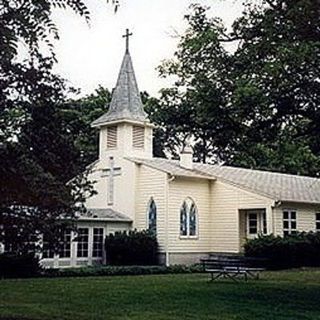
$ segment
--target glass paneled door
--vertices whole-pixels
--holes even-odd
[[[251,239],[256,237],[260,234],[267,234],[266,212],[266,210],[264,209],[260,209],[258,210],[246,210],[246,238],[247,238]]]

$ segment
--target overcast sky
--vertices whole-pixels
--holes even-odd
[[[107,0],[87,0],[91,14],[91,23],[90,27],[81,19],[73,13],[64,11],[55,13],[54,17],[60,31],[60,39],[55,45],[58,58],[57,72],[70,81],[71,85],[81,89],[83,95],[93,92],[100,84],[110,89],[114,88],[125,47],[125,43],[122,37],[127,27],[134,33],[130,40],[130,50],[140,90],[155,95],[163,87],[169,85],[168,81],[159,78],[156,69],[163,59],[171,58],[179,40],[171,36],[176,32],[182,34],[186,26],[183,16],[188,12],[188,6],[196,1],[188,0],[120,0],[121,4],[118,12],[114,14],[112,7],[106,4]],[[241,14],[242,9],[241,0],[202,0],[197,2],[211,7],[210,13],[214,16],[220,16],[228,26],[235,18]]]

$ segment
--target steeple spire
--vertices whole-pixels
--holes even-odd
[[[126,37],[126,51],[123,59],[115,88],[112,95],[112,99],[107,113],[103,115],[92,123],[92,127],[98,127],[108,123],[109,122],[124,120],[143,122],[149,122],[147,115],[144,110],[139,91],[134,71],[131,57],[129,51],[129,38],[132,34],[126,28],[126,34],[122,37]]]

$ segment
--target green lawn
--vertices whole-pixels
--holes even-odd
[[[320,269],[314,270],[278,272],[265,272],[259,281],[254,281],[235,283],[225,280],[208,283],[208,275],[197,274],[187,275],[172,275],[75,278],[12,280],[0,280],[0,319],[12,318],[43,319],[102,319],[106,320],[115,319],[217,319],[221,320],[228,319],[275,319],[279,320],[284,319],[320,319]]]

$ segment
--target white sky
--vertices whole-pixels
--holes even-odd
[[[91,14],[91,27],[87,25],[85,21],[71,12],[62,11],[54,13],[54,18],[58,26],[61,38],[55,45],[58,59],[57,72],[70,81],[71,85],[81,89],[82,95],[93,92],[100,84],[110,89],[114,88],[124,51],[125,43],[122,37],[127,27],[134,33],[130,40],[130,50],[140,90],[148,92],[152,95],[156,95],[161,88],[169,85],[168,80],[159,79],[156,69],[163,59],[171,58],[176,48],[179,39],[172,37],[175,30],[182,34],[186,26],[183,16],[187,13],[189,5],[196,1],[188,0],[120,0],[121,6],[115,15],[111,4],[107,5],[106,0],[87,0]],[[211,7],[211,14],[222,18],[226,24],[230,25],[235,18],[241,14],[242,0],[198,0],[197,2]]]

